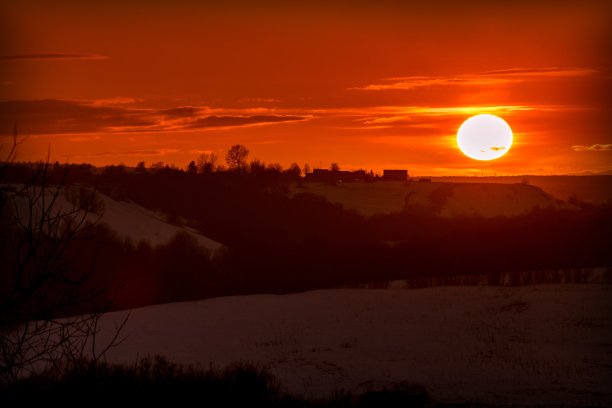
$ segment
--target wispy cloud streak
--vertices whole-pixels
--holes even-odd
[[[574,145],[570,147],[575,151],[579,152],[584,151],[612,151],[612,144],[595,144],[591,145]]]
[[[386,78],[380,83],[351,88],[353,90],[379,91],[384,90],[411,90],[424,87],[441,86],[490,86],[513,83],[517,83],[539,79],[548,79],[564,77],[581,77],[595,75],[598,71],[588,68],[552,68],[514,68],[502,70],[487,71],[473,74],[465,74],[450,76],[411,76]]]
[[[372,84],[361,87],[351,88],[357,90],[410,90],[423,87],[438,86],[446,86],[453,85],[457,86],[478,85],[494,85],[512,82],[516,82],[516,80],[497,78],[475,77],[464,76],[448,77],[438,77],[416,76],[410,77],[394,78],[384,79],[390,83]]]
[[[577,77],[594,75],[598,73],[598,71],[590,68],[561,68],[550,67],[546,68],[514,68],[502,70],[494,70],[481,73],[480,75],[510,76],[531,77]]]
[[[109,59],[110,57],[102,55],[90,54],[64,53],[36,53],[34,54],[24,54],[4,55],[0,55],[0,60],[13,60],[17,61],[22,60],[30,60],[34,61],[45,60],[100,60]]]

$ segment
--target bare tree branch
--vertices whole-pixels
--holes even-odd
[[[119,335],[127,322],[128,316],[116,328],[115,335],[103,346],[96,341],[100,320],[109,305],[99,308],[93,304],[105,288],[91,288],[87,286],[94,269],[75,271],[66,255],[68,248],[78,240],[91,239],[91,232],[101,216],[101,206],[94,190],[67,185],[67,165],[59,176],[48,160],[31,165],[31,175],[24,185],[11,185],[3,182],[3,177],[10,169],[20,142],[15,125],[14,141],[5,162],[0,165],[0,372],[0,382],[14,382],[23,375],[72,364],[78,364],[86,358],[94,362],[103,357],[108,350],[124,341]],[[88,306],[91,312],[70,317],[62,317],[75,308]]]

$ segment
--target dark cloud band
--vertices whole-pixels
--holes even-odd
[[[48,99],[47,100],[13,101],[0,101],[0,135],[11,135],[16,121],[20,133],[25,135],[85,133],[160,132],[207,128],[243,126],[306,120],[307,116],[285,115],[253,115],[245,114],[211,115],[209,110],[205,108],[187,106],[167,109],[153,109],[133,108],[122,106],[110,106],[87,102]]]
[[[79,54],[57,53],[40,53],[38,54],[28,54],[6,55],[1,55],[0,60],[17,60],[15,61],[24,60],[94,60],[109,59],[109,57],[101,55],[87,54]]]

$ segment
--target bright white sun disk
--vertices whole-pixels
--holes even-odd
[[[489,114],[480,114],[471,117],[465,121],[459,128],[457,134],[457,143],[460,150],[467,156],[473,159],[486,161],[496,159],[506,154],[512,145],[513,139],[512,129],[504,120],[497,116]]]

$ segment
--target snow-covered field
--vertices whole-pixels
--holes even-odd
[[[525,184],[468,183],[422,182],[377,182],[375,183],[348,183],[333,185],[322,183],[305,183],[294,186],[291,190],[293,194],[307,192],[323,196],[332,202],[337,203],[348,209],[352,209],[364,215],[370,215],[403,211],[407,207],[429,209],[444,217],[467,216],[475,215],[484,217],[507,216],[515,216],[528,213],[537,207],[542,208],[575,208],[569,204],[561,203],[538,187]]]
[[[599,175],[597,176],[510,176],[488,177],[438,177],[434,178],[434,182],[465,183],[500,183],[507,184],[528,183],[539,188],[558,199],[566,201],[573,196],[581,201],[597,204],[603,204],[612,202],[612,175]]]
[[[132,309],[125,331],[128,340],[107,354],[111,361],[132,362],[138,357],[160,353],[177,362],[219,367],[238,361],[266,364],[291,392],[313,396],[322,396],[336,389],[361,391],[399,381],[407,381],[425,385],[436,402],[477,402],[498,405],[517,405],[612,406],[612,286],[589,284],[508,287],[484,286],[442,287],[414,290],[366,290],[352,289],[324,290],[288,295],[261,295],[229,297]],[[126,311],[105,315],[100,341],[108,336],[115,322],[125,317]]]

